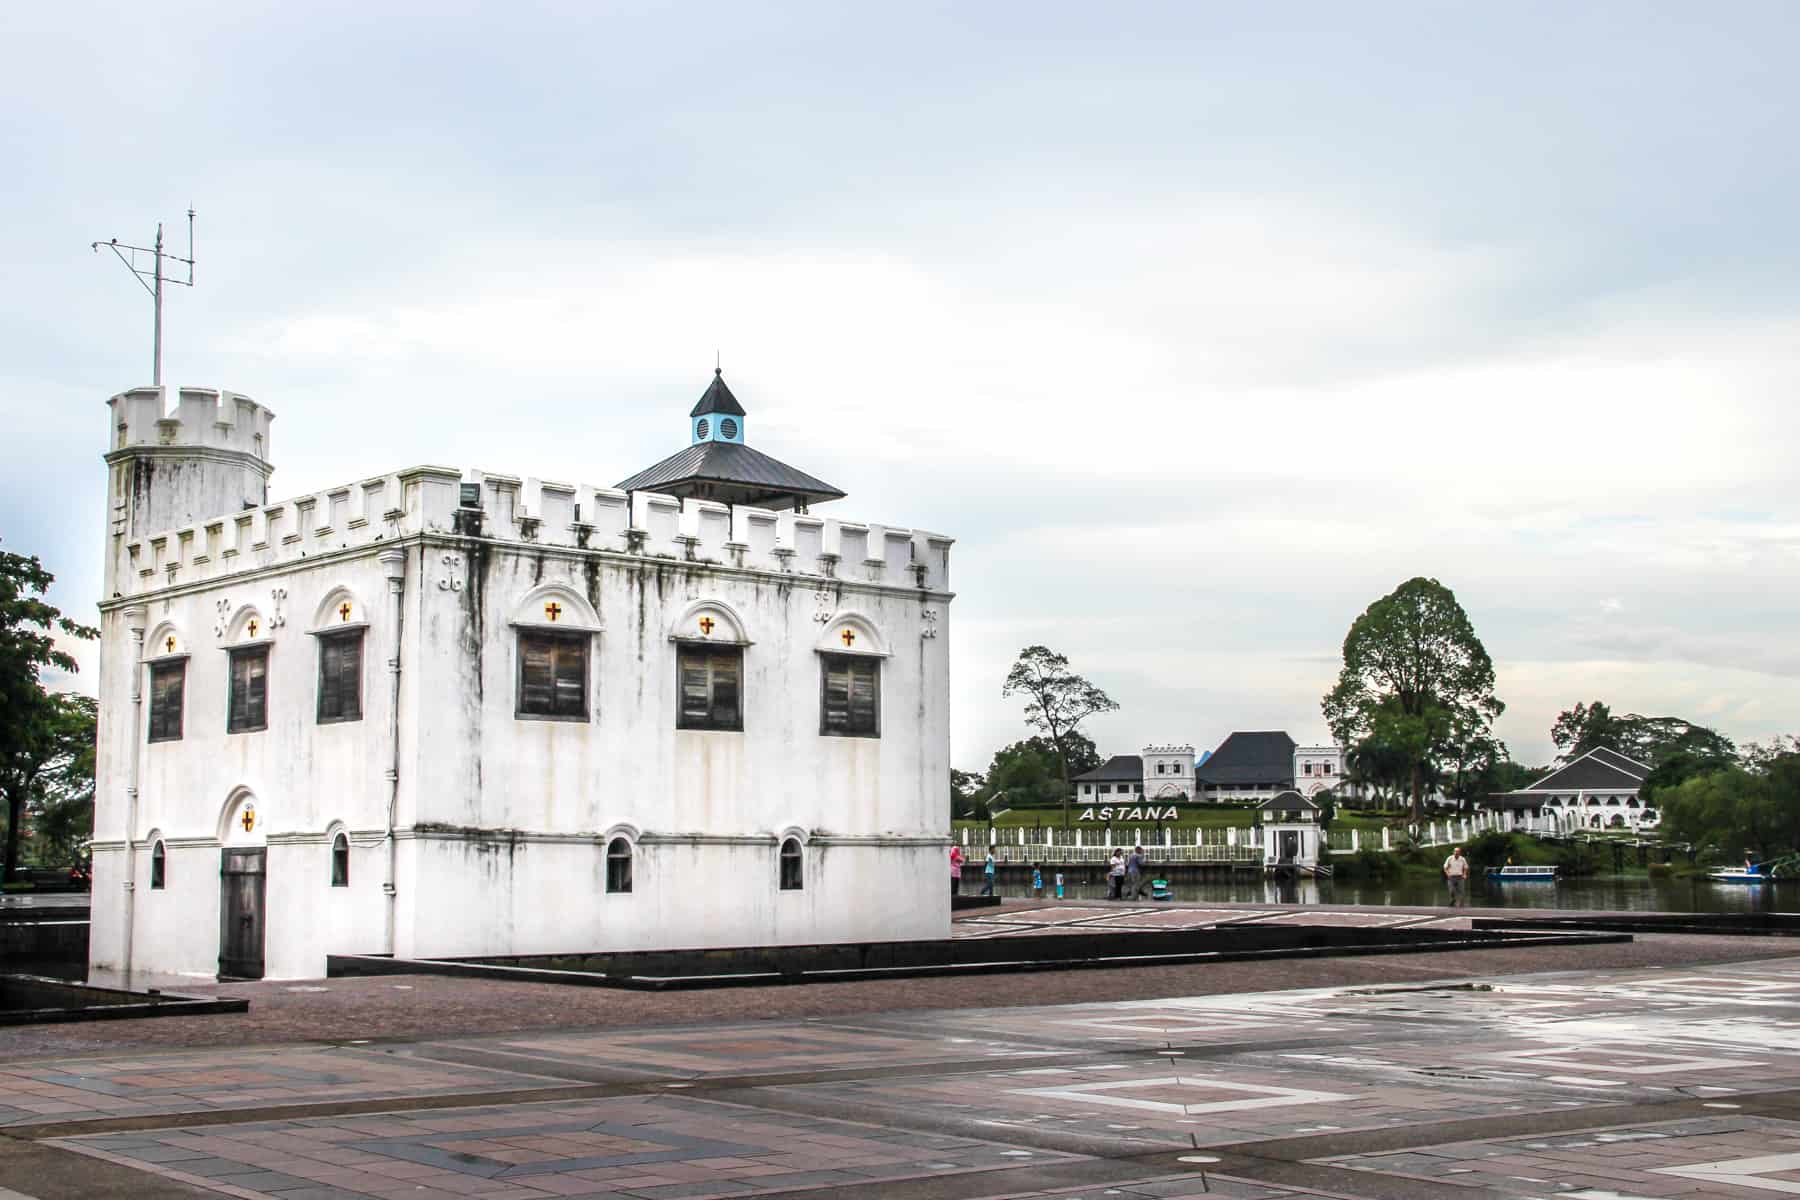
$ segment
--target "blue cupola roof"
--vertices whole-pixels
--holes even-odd
[[[696,444],[707,441],[743,444],[745,411],[723,380],[721,370],[716,368],[714,378],[699,401],[690,412],[692,442]]]

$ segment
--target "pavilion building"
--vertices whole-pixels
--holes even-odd
[[[909,528],[818,518],[807,510],[845,493],[746,444],[746,413],[717,372],[688,420],[689,446],[612,488],[418,465],[271,504],[271,411],[247,396],[207,389],[138,388],[110,400],[105,585],[102,601],[90,978],[138,987],[226,977],[318,978],[331,952],[423,957],[884,940],[948,936],[949,538]]]

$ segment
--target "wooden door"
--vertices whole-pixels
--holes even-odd
[[[261,848],[229,849],[222,850],[221,883],[221,910],[219,973],[221,978],[260,979],[264,975],[265,850]]]

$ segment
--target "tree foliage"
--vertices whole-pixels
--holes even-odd
[[[1494,693],[1494,668],[1468,617],[1450,590],[1435,580],[1420,577],[1405,582],[1392,593],[1374,602],[1352,625],[1343,645],[1343,664],[1337,684],[1322,700],[1323,715],[1340,745],[1360,748],[1371,738],[1388,754],[1403,755],[1414,821],[1422,820],[1425,787],[1446,767],[1467,769],[1479,763],[1503,761],[1506,748],[1492,735],[1492,722],[1505,710]]]
[[[979,793],[981,800],[1014,808],[1060,806],[1064,797],[1061,763],[1056,747],[1047,737],[1037,735],[998,749],[994,755]],[[1066,741],[1071,777],[1100,766],[1100,757],[1093,741],[1078,731],[1070,734]]]
[[[1688,841],[1730,860],[1747,851],[1763,859],[1800,851],[1800,752],[1788,751],[1763,760],[1756,767],[1730,766],[1693,776],[1679,783],[1650,790],[1651,801],[1662,811],[1662,832],[1675,839]]]
[[[5,798],[6,826],[3,849],[0,853],[0,883],[10,879],[16,871],[25,807],[45,784],[45,772],[69,755],[71,709],[68,701],[45,691],[40,674],[48,667],[74,673],[79,669],[74,657],[56,645],[56,635],[81,639],[98,638],[98,630],[70,620],[44,598],[54,579],[37,558],[0,551],[0,792]]]
[[[82,849],[93,832],[97,730],[97,700],[84,695],[63,693],[50,696],[54,710],[49,719],[46,743],[50,752],[26,802],[32,859],[44,866],[70,866],[83,856]]]
[[[1071,794],[1069,782],[1073,775],[1071,755],[1075,745],[1072,739],[1082,721],[1095,714],[1116,711],[1120,706],[1098,687],[1072,671],[1067,657],[1039,644],[1023,648],[1008,674],[1002,688],[1002,696],[1023,695],[1027,701],[1024,711],[1026,723],[1046,737],[1056,750],[1066,825]]]
[[[1738,762],[1738,752],[1731,740],[1711,729],[1679,717],[1634,714],[1616,715],[1604,702],[1596,700],[1589,704],[1577,703],[1572,709],[1561,712],[1552,727],[1551,736],[1566,762],[1603,746],[1656,769],[1677,756],[1684,756],[1686,765],[1672,782]]]

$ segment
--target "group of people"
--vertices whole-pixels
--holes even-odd
[[[1133,847],[1129,854],[1118,848],[1112,850],[1109,861],[1107,900],[1140,899],[1149,893],[1144,875],[1145,859],[1143,849],[1140,845]],[[960,894],[963,870],[969,860],[960,847],[952,844],[949,855],[951,895]],[[994,896],[997,865],[994,847],[989,846],[982,869],[983,884],[978,896]],[[1034,897],[1042,898],[1046,892],[1041,864],[1033,864],[1031,889]],[[1056,896],[1061,899],[1064,893],[1064,879],[1060,872],[1055,875]]]

